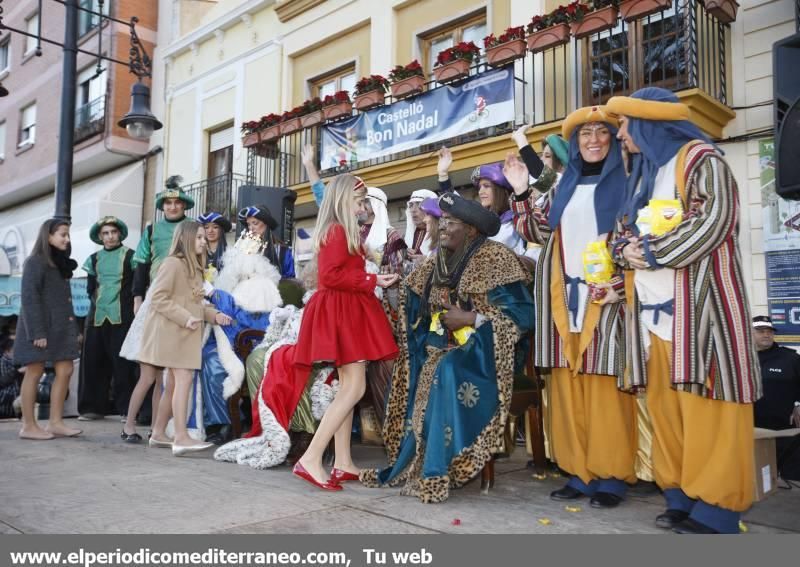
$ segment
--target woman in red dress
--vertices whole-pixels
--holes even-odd
[[[334,400],[326,411],[308,448],[293,469],[293,474],[325,490],[341,490],[341,481],[358,479],[359,469],[353,464],[350,451],[350,438],[354,407],[366,390],[366,362],[396,358],[398,351],[387,318],[375,293],[376,286],[387,288],[398,280],[397,274],[385,275],[368,274],[365,269],[365,251],[360,241],[357,215],[365,213],[366,187],[363,181],[349,174],[334,177],[326,189],[317,220],[314,236],[314,250],[318,259],[319,286],[304,311],[295,354],[295,365],[308,368],[317,363],[336,366],[341,386]],[[335,463],[329,477],[322,464],[323,453],[333,437],[335,441]]]

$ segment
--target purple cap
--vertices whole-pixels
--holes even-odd
[[[503,164],[498,162],[477,167],[473,172],[471,176],[472,183],[477,187],[480,179],[487,179],[496,185],[509,191],[512,191],[512,187],[503,174]]]
[[[420,209],[424,212],[434,217],[439,218],[442,216],[442,212],[439,206],[438,202],[438,198],[425,198],[420,205]]]

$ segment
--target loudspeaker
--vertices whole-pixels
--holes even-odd
[[[800,201],[800,72],[800,32],[773,44],[773,76],[775,136],[775,159],[776,193],[782,198]]]
[[[294,205],[297,195],[294,191],[284,188],[249,185],[244,185],[239,188],[237,202],[237,210],[250,206],[265,205],[278,223],[278,227],[274,232],[275,236],[288,246],[292,245],[294,217]],[[247,227],[240,221],[237,225],[237,234]]]

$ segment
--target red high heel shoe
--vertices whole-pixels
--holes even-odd
[[[316,486],[321,489],[329,491],[339,491],[343,489],[341,485],[332,483],[330,480],[323,483],[318,482],[302,465],[299,461],[293,466],[292,474]]]
[[[348,472],[334,467],[331,471],[331,483],[339,483],[347,481],[359,481],[359,475]]]

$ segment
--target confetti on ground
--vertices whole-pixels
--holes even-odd
[[[742,533],[747,533],[749,530],[748,526],[743,522],[741,521],[739,521],[739,531]]]
[[[542,525],[550,525],[551,523],[551,521],[547,518],[541,518],[537,521]]]
[[[577,506],[566,506],[565,509],[566,511],[571,512],[579,512],[583,509],[581,507]]]
[[[533,474],[532,477],[533,478],[537,480],[544,480],[548,477],[547,476],[546,474]]]
[[[461,520],[457,518],[456,518],[452,520],[451,524],[455,526],[460,526],[461,524]]]

